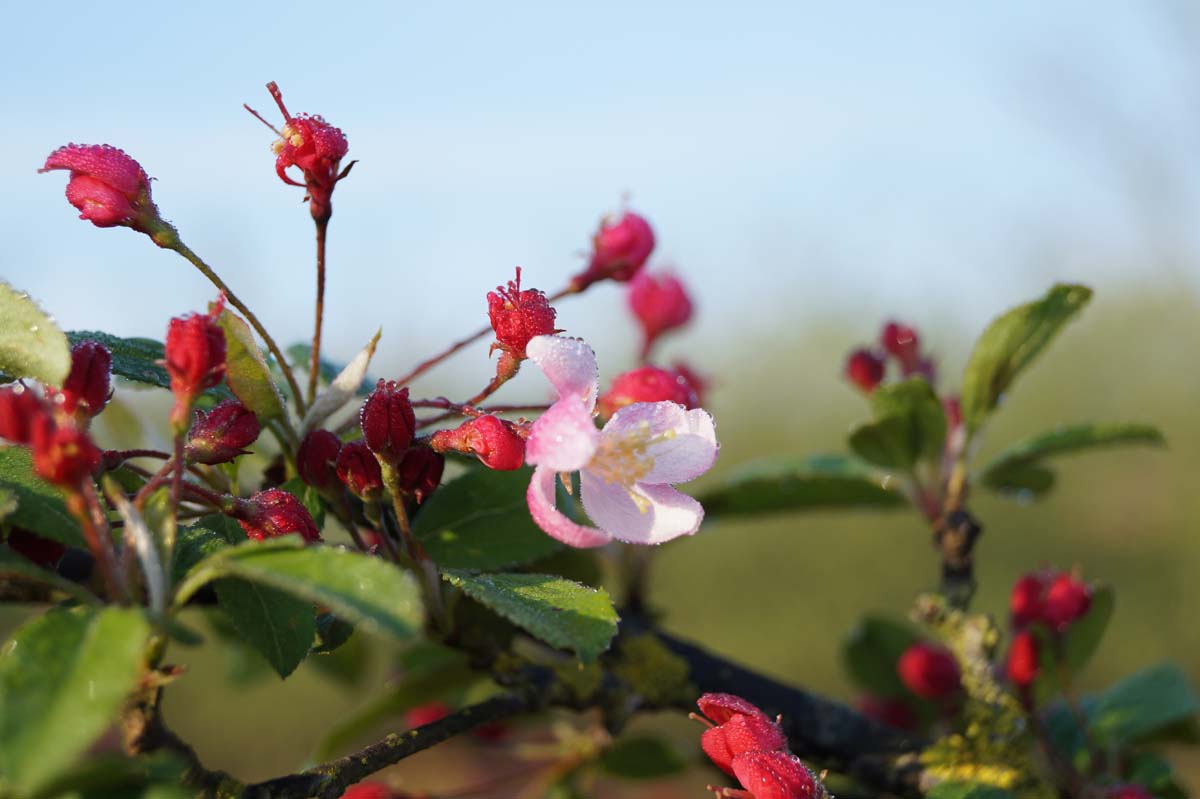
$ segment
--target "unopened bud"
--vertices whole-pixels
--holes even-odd
[[[333,432],[323,429],[311,431],[304,439],[297,452],[297,470],[302,480],[307,484],[324,492],[340,489],[341,483],[336,471],[335,464],[342,445],[341,440]]]
[[[363,434],[363,440],[368,448],[386,462],[394,465],[411,444],[416,424],[414,411],[410,402],[408,389],[398,387],[395,383],[381,379],[375,388],[365,400],[360,413],[360,421]]]
[[[265,540],[297,533],[309,544],[320,540],[320,533],[312,517],[300,500],[287,491],[279,488],[272,488],[256,493],[247,499],[238,501],[232,513],[250,539]]]
[[[669,331],[685,325],[693,315],[693,305],[684,285],[679,278],[671,274],[652,275],[642,270],[631,281],[628,296],[628,304],[643,330],[643,357],[647,354],[658,337]]]
[[[365,501],[374,501],[379,499],[383,490],[383,480],[381,467],[376,457],[363,441],[353,441],[342,446],[336,460],[336,473],[341,482],[356,496]]]
[[[859,349],[852,352],[847,359],[844,371],[846,379],[852,383],[865,393],[870,393],[876,389],[883,380],[885,369],[885,362],[880,356],[867,349]]]
[[[48,414],[35,418],[31,438],[32,454],[34,471],[47,482],[64,487],[75,488],[83,481],[89,479],[101,463],[102,455],[86,433],[71,424],[57,425]]]
[[[914,694],[925,699],[938,700],[944,699],[958,692],[961,682],[961,671],[957,661],[951,652],[943,647],[923,642],[912,644],[902,655],[897,662],[897,672],[905,686]]]
[[[412,495],[419,504],[437,488],[443,475],[445,459],[441,454],[426,446],[414,446],[407,450],[395,468],[395,472],[398,486],[403,493]]]
[[[257,440],[262,428],[255,414],[236,400],[228,400],[217,405],[210,412],[197,411],[186,447],[186,457],[190,462],[208,465],[226,463],[247,452],[246,448]]]
[[[645,366],[623,373],[614,379],[608,391],[598,399],[598,409],[602,418],[609,418],[621,408],[634,403],[667,401],[674,402],[688,409],[698,408],[698,397],[689,382],[678,372],[653,366]]]
[[[470,420],[454,430],[437,431],[432,437],[430,443],[435,451],[457,451],[475,454],[484,465],[495,470],[517,470],[524,464],[525,440],[511,423],[489,414]]]
[[[69,414],[78,414],[84,419],[97,415],[105,407],[112,393],[111,382],[112,357],[108,349],[95,341],[87,340],[75,345],[71,351],[72,364],[69,373],[57,395],[64,411]]]
[[[571,288],[578,292],[595,282],[608,278],[621,282],[628,281],[643,267],[655,245],[655,236],[649,224],[643,217],[631,212],[626,212],[617,219],[606,218],[593,238],[593,252],[587,269],[572,279]]]

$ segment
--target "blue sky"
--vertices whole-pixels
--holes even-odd
[[[672,265],[691,281],[704,317],[692,341],[699,347],[734,330],[754,337],[785,323],[863,312],[963,322],[1039,292],[1054,279],[1074,279],[1116,289],[1164,276],[1193,291],[1197,281],[1190,231],[1200,129],[1187,26],[1165,3],[1015,1],[1006,3],[493,3],[89,4],[76,9],[25,3],[6,11],[8,36],[0,57],[5,159],[0,160],[0,277],[32,293],[67,326],[160,337],[168,315],[199,307],[213,292],[186,264],[126,230],[98,230],[76,219],[62,197],[64,176],[34,173],[51,149],[69,141],[115,144],[139,159],[153,177],[159,208],[286,342],[309,335],[312,273],[311,223],[295,190],[274,178],[269,132],[240,108],[244,100],[265,113],[274,111],[262,84],[277,79],[293,112],[320,113],[347,132],[357,169],[337,190],[330,238],[329,347],[346,358],[383,323],[382,362],[399,370],[439,343],[483,321],[484,293],[522,265],[528,283],[553,291],[577,268],[599,216],[628,198],[658,229],[658,263]],[[561,309],[562,326],[591,338],[629,339],[619,292],[607,285]]]

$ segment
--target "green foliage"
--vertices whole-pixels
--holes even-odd
[[[447,571],[444,576],[455,587],[551,646],[573,650],[585,663],[594,660],[609,644],[616,632],[618,618],[608,594],[602,589],[594,589],[554,575],[505,573],[499,574],[472,574],[460,571]]]
[[[61,386],[71,367],[70,348],[66,337],[53,322],[26,293],[17,291],[5,282],[0,281],[0,372],[11,378],[32,378],[55,387]]]
[[[1125,423],[1119,424],[1083,423],[1061,426],[1054,430],[1025,439],[1008,448],[982,468],[978,478],[982,485],[1003,493],[1022,493],[1043,494],[1053,486],[1054,474],[1042,464],[1045,459],[1059,455],[1076,453],[1093,449],[1126,444],[1165,445],[1165,439],[1158,429],[1150,425]]]
[[[867,616],[856,625],[843,643],[842,650],[843,662],[852,679],[866,692],[881,697],[905,698],[911,695],[897,674],[896,665],[903,652],[910,646],[920,640],[921,636],[911,625],[880,616]]]
[[[961,403],[965,428],[969,437],[975,433],[988,415],[995,409],[1017,376],[1050,342],[1071,319],[1085,306],[1092,296],[1092,290],[1082,285],[1058,284],[1040,299],[1014,308],[994,320],[978,339],[966,365],[962,384]]]
[[[266,542],[248,542],[219,550],[194,566],[179,590],[175,603],[180,604],[207,582],[224,578],[236,578],[285,592],[297,598],[326,607],[336,615],[371,630],[406,638],[419,628],[421,616],[418,588],[410,575],[377,558],[330,546],[304,546],[298,538],[289,537]]]
[[[47,585],[85,604],[99,604],[98,598],[78,584],[62,578],[55,573],[34,564],[5,546],[0,546],[0,578],[22,580]]]
[[[662,778],[679,773],[685,768],[686,763],[672,747],[660,738],[643,735],[620,738],[601,757],[598,762],[600,767],[608,774],[627,779],[638,780]]]
[[[136,382],[164,388],[170,388],[169,375],[164,367],[159,364],[165,357],[163,343],[147,338],[124,338],[98,331],[71,331],[66,334],[73,345],[86,340],[93,340],[108,348],[112,356],[112,369],[114,374]]]
[[[273,380],[265,358],[255,342],[253,334],[246,322],[226,308],[217,320],[225,333],[227,353],[227,382],[233,393],[244,406],[255,413],[261,422],[286,417],[283,399]]]
[[[1176,725],[1192,720],[1200,710],[1200,702],[1182,670],[1174,664],[1161,664],[1140,671],[1120,681],[1101,693],[1089,707],[1088,714],[1093,735],[1105,745],[1126,746],[1160,733]]]
[[[158,752],[153,754],[132,758],[111,754],[98,755],[90,757],[64,772],[53,781],[33,795],[32,799],[154,799],[189,799],[194,795],[181,786],[187,765],[174,753]]]
[[[751,516],[790,511],[828,509],[891,509],[907,506],[907,500],[903,495],[888,489],[885,482],[865,464],[853,458],[839,455],[825,455],[806,458],[768,458],[752,462],[738,469],[721,484],[705,492],[698,498],[704,507],[708,519],[742,516]]]
[[[287,678],[305,658],[313,645],[316,629],[313,605],[308,601],[295,597],[288,593],[247,580],[224,579],[215,581],[214,587],[221,607],[244,640],[256,651],[263,655],[280,677]]]
[[[1068,627],[1062,637],[1062,654],[1065,666],[1072,675],[1078,674],[1097,651],[1113,615],[1115,596],[1111,587],[1098,585],[1093,591],[1091,603],[1087,613]]]
[[[41,536],[69,546],[83,546],[84,542],[79,525],[67,511],[61,492],[55,487],[36,477],[32,470],[32,458],[28,449],[21,447],[0,447],[0,488],[16,499],[16,508],[6,516],[5,523],[15,525]]]
[[[882,385],[871,394],[870,399],[873,416],[879,420],[897,418],[903,421],[906,434],[905,449],[915,454],[913,460],[927,460],[936,461],[942,457],[947,428],[945,413],[937,394],[923,377],[913,377],[900,382]]]
[[[478,468],[440,487],[423,505],[413,524],[413,533],[439,566],[450,569],[479,570],[502,569],[527,563],[562,549],[562,545],[545,534],[531,519],[525,497],[531,470],[501,471]]]
[[[920,455],[917,445],[912,436],[910,427],[903,417],[893,416],[859,424],[851,432],[848,439],[848,445],[854,453],[867,462],[889,470],[911,471]]]
[[[948,781],[937,784],[925,794],[928,799],[1015,799],[1015,793],[983,783],[961,782],[954,782]]]
[[[32,793],[65,771],[101,733],[111,725],[128,694],[133,690],[144,668],[143,656],[151,628],[138,611],[118,608],[53,610],[23,627],[5,647],[0,658],[0,767],[11,785],[22,793]]]

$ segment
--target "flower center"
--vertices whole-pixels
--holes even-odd
[[[602,437],[598,448],[586,469],[609,484],[616,483],[628,489],[648,475],[654,466],[655,460],[647,451],[652,445],[672,439],[677,434],[673,429],[652,436],[649,422],[644,421],[622,435],[608,435]],[[630,497],[642,512],[646,512],[650,504],[639,494],[629,490]]]

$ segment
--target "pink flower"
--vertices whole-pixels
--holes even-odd
[[[546,334],[530,340],[526,354],[539,366],[557,391],[559,399],[533,424],[526,448],[526,461],[536,468],[526,495],[532,518],[549,535],[573,547],[600,547],[614,538],[630,543],[657,544],[697,532],[705,514],[699,502],[671,487],[675,483],[690,481],[707,471],[716,459],[718,449],[712,417],[701,409],[688,410],[673,402],[636,403],[621,409],[598,431],[593,420],[598,392],[598,371],[595,353],[584,341]],[[582,506],[597,527],[575,524],[555,507],[557,474],[579,471]]]
[[[90,221],[98,227],[127,226],[150,235],[161,247],[173,237],[174,229],[160,218],[158,210],[151,198],[149,178],[138,162],[119,149],[108,145],[85,145],[69,144],[52,152],[38,173],[68,169],[70,176],[66,191],[67,200],[80,211],[80,218]]]

